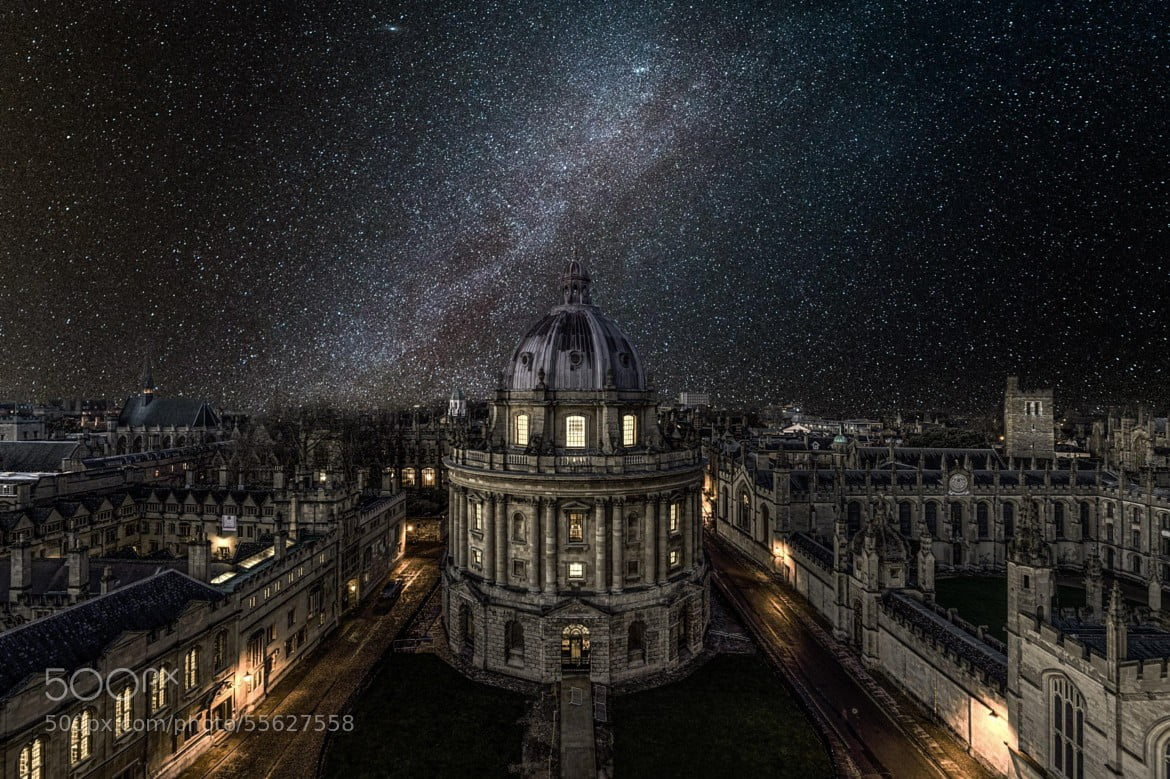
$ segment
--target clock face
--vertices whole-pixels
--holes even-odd
[[[952,493],[962,493],[967,491],[969,485],[969,481],[967,476],[963,474],[953,474],[949,480],[949,488]]]

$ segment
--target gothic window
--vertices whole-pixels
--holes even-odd
[[[899,532],[906,538],[911,537],[911,527],[912,505],[908,502],[903,502],[899,503],[898,510]]]
[[[422,487],[434,487],[436,482],[436,470],[432,467],[426,467],[422,469]]]
[[[514,427],[514,443],[516,446],[525,447],[529,444],[529,414],[519,414],[515,416]]]
[[[585,514],[582,512],[569,512],[568,517],[568,541],[571,543],[583,543],[585,539]]]
[[[1054,504],[1054,515],[1055,533],[1057,538],[1065,538],[1067,535],[1066,531],[1065,512],[1065,507],[1064,503],[1059,501]]]
[[[585,425],[585,416],[574,415],[566,418],[566,448],[585,448],[586,444]]]
[[[198,648],[191,648],[186,654],[184,660],[184,688],[188,690],[195,688],[199,684],[198,653]]]
[[[1114,524],[1111,522],[1107,522],[1106,527],[1106,540],[1109,544],[1114,542]]]
[[[761,536],[766,538],[771,526],[770,512],[767,506],[763,505],[761,508],[761,529],[762,531]]]
[[[1114,511],[1115,511],[1113,503],[1106,503],[1106,519],[1114,519]]]
[[[402,469],[402,487],[414,487],[416,480],[416,472],[414,468],[408,467]]]
[[[857,533],[860,529],[861,521],[861,504],[856,501],[850,501],[847,507],[847,527],[850,535]]]
[[[516,513],[512,519],[512,540],[516,542],[524,542],[526,538],[526,523],[524,515],[520,513]]]
[[[166,666],[162,666],[150,674],[149,685],[150,707],[151,712],[156,712],[163,708],[167,705],[167,685],[168,675]]]
[[[1091,510],[1088,502],[1081,502],[1079,507],[1080,515],[1080,529],[1081,539],[1088,539],[1091,535]]]
[[[646,659],[646,652],[645,641],[646,625],[641,621],[634,621],[630,626],[628,631],[627,646],[627,659],[629,664],[637,664],[644,663]]]
[[[1161,757],[1162,767],[1162,776],[1166,779],[1170,779],[1170,740],[1168,740],[1163,748]]]
[[[74,766],[88,758],[92,751],[92,729],[96,723],[93,722],[91,710],[84,709],[72,718],[70,725],[70,763]]]
[[[631,414],[627,414],[622,416],[622,439],[624,447],[632,447],[636,445],[637,441],[637,419],[635,415]]]
[[[44,741],[43,737],[37,737],[22,747],[19,754],[18,771],[18,779],[44,779]]]
[[[1010,539],[1014,537],[1015,523],[1015,508],[1013,503],[1004,503],[1002,509],[1002,517],[1004,529],[1004,539]]]
[[[933,502],[927,502],[925,505],[925,522],[929,535],[934,538],[938,538],[937,504]]]
[[[979,502],[976,507],[977,523],[977,530],[979,538],[988,538],[990,534],[988,506],[986,502]]]
[[[132,726],[132,690],[130,686],[124,686],[114,697],[114,732],[115,738],[120,738],[131,732]]]
[[[510,620],[505,627],[505,658],[506,662],[522,661],[525,652],[523,625],[517,620]]]
[[[962,531],[963,511],[963,505],[957,502],[950,503],[950,521],[952,534],[956,536],[961,535]]]
[[[1083,745],[1084,717],[1084,699],[1070,681],[1064,676],[1053,677],[1051,684],[1052,748],[1050,763],[1057,775],[1069,779],[1084,779]]]
[[[751,526],[751,510],[750,497],[746,491],[742,491],[740,495],[739,507],[737,519],[737,525],[739,529],[748,532]]]

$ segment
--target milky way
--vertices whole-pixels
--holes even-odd
[[[164,394],[195,394],[242,408],[319,397],[357,405],[425,401],[459,387],[485,395],[525,327],[555,301],[555,277],[574,251],[594,275],[595,300],[629,333],[664,394],[706,388],[730,403],[799,399],[825,410],[987,406],[1010,371],[1056,387],[1059,399],[1170,401],[1167,384],[1170,22],[1160,3],[1123,11],[1088,2],[522,3],[389,2],[310,10],[280,4],[13,3],[0,10],[0,397],[125,395],[147,353]]]

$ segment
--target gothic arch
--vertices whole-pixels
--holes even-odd
[[[1149,730],[1146,736],[1146,755],[1145,762],[1151,770],[1151,775],[1157,779],[1170,779],[1170,717],[1164,717],[1153,725]]]

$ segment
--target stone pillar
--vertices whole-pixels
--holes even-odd
[[[669,508],[661,503],[659,499],[655,498],[654,502],[657,530],[657,549],[656,580],[658,584],[665,584],[669,573],[668,550],[669,526]]]
[[[682,563],[684,567],[689,569],[693,564],[694,548],[694,540],[693,531],[695,523],[694,510],[694,493],[688,490],[680,507],[680,529],[683,535],[683,558]],[[772,548],[771,535],[771,528],[767,527],[765,531],[765,536],[768,540],[768,548],[770,553]]]
[[[702,514],[703,506],[702,502],[703,498],[701,489],[696,489],[692,497],[693,507],[693,524],[692,531],[694,538],[694,543],[695,563],[699,564],[703,563],[705,556],[703,541],[703,518]]]
[[[610,502],[612,521],[612,557],[611,574],[612,590],[616,593],[620,593],[623,587],[625,562],[624,558],[625,534],[624,502],[618,498]]]
[[[548,596],[556,594],[558,577],[557,564],[557,531],[555,519],[555,501],[551,499],[545,499],[543,505],[543,519],[544,527],[543,531],[544,543],[544,594]]]
[[[495,522],[496,514],[495,508],[497,499],[496,495],[492,494],[485,501],[483,512],[483,523],[484,527],[483,536],[483,576],[485,581],[493,581],[495,572],[496,532]]]
[[[592,516],[594,524],[595,564],[593,579],[595,591],[600,593],[605,591],[607,586],[607,573],[608,569],[606,556],[607,534],[606,520],[607,510],[607,502],[602,499],[595,499],[592,512]]]
[[[645,529],[643,541],[643,581],[649,584],[654,584],[656,575],[655,570],[658,531],[657,522],[657,499],[648,497],[646,501],[644,523]]]
[[[467,498],[466,491],[460,487],[453,491],[454,498],[452,510],[455,517],[455,528],[450,541],[453,551],[454,561],[457,568],[465,568],[467,564],[467,540],[468,536],[467,517]]]
[[[495,503],[495,534],[492,538],[496,548],[495,561],[495,582],[502,585],[509,583],[509,573],[507,569],[510,531],[508,520],[506,513],[507,509],[506,496],[501,494],[496,496]]]
[[[531,523],[527,528],[527,535],[530,564],[528,583],[529,593],[535,595],[540,594],[542,579],[542,552],[541,541],[543,537],[541,525],[540,502],[533,499],[532,504],[533,511]]]

